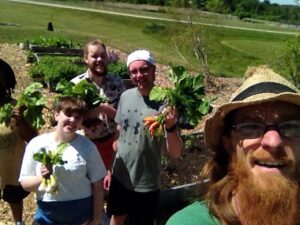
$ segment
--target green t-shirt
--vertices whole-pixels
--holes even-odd
[[[177,212],[169,218],[169,219],[166,224],[167,225],[221,225],[219,221],[209,213],[209,211],[205,202],[194,202],[194,203]]]
[[[166,146],[164,137],[159,138],[155,137],[150,137],[145,131],[143,120],[145,117],[154,115],[158,113],[162,107],[162,103],[150,101],[148,97],[141,96],[135,87],[124,92],[121,96],[115,120],[120,126],[120,135],[118,139],[118,150],[114,161],[113,174],[127,189],[139,192],[146,192],[158,190],[160,186],[161,153],[161,152]]]

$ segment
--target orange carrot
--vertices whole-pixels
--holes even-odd
[[[150,136],[154,136],[154,130],[149,130]]]
[[[155,121],[155,122],[152,123],[149,128],[150,132],[152,131],[150,130],[155,130],[155,128],[159,126],[159,123]]]
[[[145,127],[150,127],[150,125],[154,122],[156,121],[151,122],[153,121],[145,121],[144,124]]]
[[[144,118],[144,122],[149,121],[155,122],[153,121],[155,121],[155,117],[151,116],[146,117]]]

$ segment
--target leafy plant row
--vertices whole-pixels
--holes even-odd
[[[80,58],[69,57],[59,56],[54,57],[52,56],[45,56],[41,58],[39,62],[34,64],[30,69],[29,73],[31,78],[40,78],[44,79],[45,82],[52,82],[56,83],[60,81],[61,79],[65,79],[69,80],[78,75],[84,72],[86,69],[84,65],[75,64],[76,60],[80,60]]]
[[[83,73],[86,69],[86,66],[82,63],[82,59],[79,57],[54,56],[53,56],[43,56],[39,62],[34,63],[29,72],[31,78],[38,78],[42,79],[46,83],[57,83],[64,79],[69,81],[76,76]],[[108,68],[108,72],[119,76],[123,79],[130,79],[129,74],[125,63],[116,62],[109,64]]]
[[[80,44],[76,43],[69,39],[62,37],[52,37],[48,38],[41,36],[38,37],[30,40],[26,40],[26,42],[31,44],[33,45],[37,45],[43,47],[51,47],[68,48],[81,48]]]

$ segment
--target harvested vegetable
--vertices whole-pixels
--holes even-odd
[[[171,107],[165,107],[160,114],[155,116],[149,116],[144,118],[144,126],[148,131],[150,136],[163,136],[164,131],[163,127],[164,123],[167,113],[169,113],[171,109]]]
[[[61,96],[69,96],[76,97],[80,99],[84,100],[89,108],[93,108],[100,104],[108,101],[107,97],[103,95],[101,95],[99,91],[95,85],[88,80],[84,79],[85,80],[81,80],[78,84],[74,85],[74,84],[66,80],[63,80],[58,83],[56,87],[56,91],[62,94],[58,95]]]
[[[166,103],[166,107],[157,115],[153,116],[152,120],[153,119],[160,124],[159,126],[156,124],[151,127],[154,131],[152,129],[150,134],[156,134],[156,129],[160,129],[164,123],[167,114],[171,108],[176,108],[180,119],[185,120],[189,124],[190,128],[194,128],[202,117],[207,114],[213,109],[211,105],[212,99],[207,98],[205,95],[204,84],[204,76],[200,74],[196,76],[191,75],[186,71],[184,67],[180,66],[171,66],[169,69],[169,77],[173,84],[173,87],[162,87],[156,86],[151,90],[150,95],[150,100],[159,101],[163,101]],[[150,126],[154,123],[153,121],[149,127],[150,122],[146,122],[144,119],[144,126],[148,128],[150,133]]]
[[[58,145],[56,150],[48,150],[48,152],[45,148],[41,148],[39,152],[35,153],[33,156],[34,160],[40,162],[44,165],[47,166],[62,165],[66,163],[66,161],[63,161],[62,158],[63,151],[68,147],[68,143],[62,143]],[[38,190],[43,192],[52,193],[58,191],[58,184],[56,176],[53,174],[48,175],[50,176],[44,177],[43,177],[40,186],[39,184]]]
[[[46,109],[46,100],[42,94],[43,85],[40,83],[36,82],[25,88],[25,89],[17,100],[16,107],[19,107],[24,109],[23,114],[24,118],[33,128],[38,129],[42,127],[45,123],[42,112],[45,107]],[[7,104],[0,108],[0,123],[8,123],[13,115],[13,111],[12,111],[14,107],[11,103],[7,103]]]

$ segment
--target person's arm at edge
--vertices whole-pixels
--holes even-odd
[[[42,180],[42,176],[40,175],[41,176],[36,175],[38,176],[29,176],[23,177],[21,181],[20,180],[21,185],[23,188],[25,190],[29,192],[33,192],[37,191],[38,188]]]
[[[169,112],[166,118],[165,125],[166,136],[167,146],[167,151],[170,157],[174,158],[175,159],[179,158],[181,156],[183,147],[183,143],[179,132],[178,130],[177,121],[177,113],[174,109]]]
[[[92,189],[93,207],[93,217],[92,219],[89,223],[89,225],[99,225],[101,222],[103,212],[104,204],[104,192],[102,186],[103,188],[103,183],[102,179],[100,180],[95,182],[90,185],[92,185]]]
[[[19,107],[18,107],[14,109],[14,115],[12,121],[12,123],[15,123],[18,128],[18,133],[21,138],[26,142],[28,142],[38,134],[37,130],[36,130],[24,119],[23,114],[23,113]]]
[[[174,158],[175,159],[179,158],[181,156],[183,147],[183,143],[178,131],[178,130],[173,131],[175,132],[166,132],[167,140],[167,151],[170,157]]]
[[[115,135],[115,140],[113,146],[114,153],[112,157],[111,162],[110,169],[107,170],[107,174],[104,179],[103,184],[103,186],[105,190],[109,190],[109,188],[111,181],[112,170],[113,164],[117,150],[117,140],[119,136],[120,130],[120,125],[117,125],[117,127]]]

